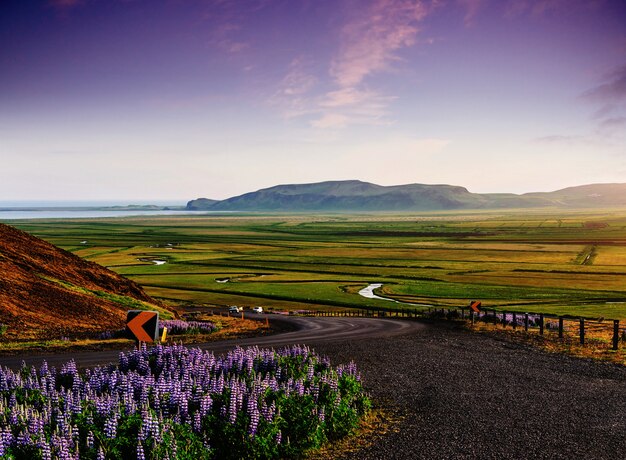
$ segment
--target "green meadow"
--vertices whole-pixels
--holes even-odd
[[[626,318],[626,210],[584,211],[525,210],[419,214],[305,215],[248,215],[135,217],[108,219],[16,222],[12,224],[82,257],[103,265],[138,282],[152,295],[166,299],[216,305],[259,305],[281,309],[324,308],[424,308],[409,304],[443,306],[466,305],[471,300],[481,300],[483,305],[511,310],[580,315],[589,317]],[[382,283],[376,293],[405,303],[361,297],[357,292],[371,283]],[[153,261],[166,261],[158,266]]]

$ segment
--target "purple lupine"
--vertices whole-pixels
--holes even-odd
[[[248,433],[250,436],[254,436],[257,430],[260,416],[259,413],[257,402],[253,396],[248,396],[247,412],[250,419],[249,424]]]
[[[104,458],[106,443],[118,435],[118,425],[128,416],[139,413],[141,422],[136,440],[138,459],[149,454],[151,447],[172,436],[171,427],[174,423],[184,424],[202,436],[202,421],[209,415],[224,423],[235,423],[241,413],[250,421],[246,428],[250,437],[258,436],[260,422],[269,424],[282,423],[276,396],[312,395],[315,403],[312,413],[321,425],[332,405],[342,403],[337,387],[341,376],[359,378],[354,363],[332,369],[327,358],[317,356],[306,347],[294,346],[275,351],[253,347],[247,349],[237,348],[225,356],[217,357],[210,353],[175,345],[146,348],[120,353],[118,365],[93,368],[80,375],[73,360],[62,366],[59,372],[44,363],[39,370],[33,368],[17,373],[0,368],[0,449],[1,455],[11,455],[11,449],[20,445],[35,445],[43,457],[66,458],[80,458],[80,446],[97,447],[97,458]],[[16,389],[23,392],[38,391],[45,402],[30,406],[17,403]],[[330,407],[318,402],[321,391],[330,392]],[[162,457],[176,458],[176,447],[175,443]],[[275,441],[280,444],[283,432],[277,432]],[[81,414],[81,421],[85,426],[76,424],[76,414]],[[97,445],[96,437],[102,437],[104,445]],[[210,440],[203,439],[207,446]]]
[[[217,328],[212,322],[196,321],[170,320],[163,320],[159,322],[161,330],[166,327],[169,335],[190,334],[207,334],[215,331]]]
[[[145,460],[145,455],[143,446],[141,442],[138,442],[137,447],[137,460]]]

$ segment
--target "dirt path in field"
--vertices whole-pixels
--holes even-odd
[[[367,390],[380,405],[405,415],[395,431],[377,438],[368,446],[343,457],[353,459],[449,459],[455,458],[506,459],[604,459],[623,458],[626,451],[626,367],[546,353],[521,345],[444,326],[436,326],[402,320],[355,318],[295,318],[270,315],[271,320],[299,329],[275,335],[200,345],[204,349],[223,352],[237,345],[279,346],[296,343],[305,344],[330,357],[335,364],[354,360],[361,372]],[[85,352],[72,355],[81,366],[116,361],[119,352]],[[40,363],[44,355],[27,357],[1,357],[0,364],[15,367],[23,359],[29,363]],[[55,355],[45,358],[55,366],[67,360],[71,355]]]

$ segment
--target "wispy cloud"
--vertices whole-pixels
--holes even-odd
[[[246,19],[276,2],[276,0],[248,0],[245,2],[239,2],[227,0],[206,0],[203,20],[211,21],[216,24],[212,31],[212,36],[208,42],[214,46],[229,54],[234,54],[239,53],[251,47],[251,43],[241,39],[242,25]]]
[[[374,0],[365,8],[354,13],[342,26],[339,34],[340,40],[339,49],[330,62],[329,71],[332,88],[319,99],[320,112],[317,119],[312,121],[312,126],[319,128],[341,128],[351,124],[368,124],[372,125],[389,124],[389,106],[396,97],[383,94],[367,86],[367,79],[376,74],[393,71],[396,64],[402,60],[398,54],[402,49],[416,45],[418,41],[419,24],[429,13],[430,5],[420,0]]]
[[[479,11],[485,7],[487,3],[487,0],[457,0],[457,3],[465,9],[466,13],[464,19],[464,23],[466,27],[474,26],[474,20]]]
[[[592,10],[601,6],[606,0],[509,0],[505,7],[505,17],[514,17],[526,14],[536,17],[541,17],[551,13],[560,13],[583,9],[588,10]]]
[[[626,101],[626,64],[608,73],[601,84],[587,91],[583,95],[583,97],[592,101],[604,103],[612,103]]]
[[[310,126],[321,129],[340,128],[357,124],[372,125],[391,124],[389,106],[397,98],[372,88],[368,78],[377,74],[396,70],[396,65],[403,60],[399,55],[400,50],[418,44],[419,23],[426,17],[432,7],[430,3],[420,0],[372,0],[365,8],[349,10],[348,18],[339,28],[337,49],[327,65],[327,77],[319,73],[319,65],[315,72],[302,56],[292,61],[270,102],[281,107],[285,117],[310,116]]]
[[[241,27],[239,24],[232,22],[224,22],[213,29],[210,41],[211,44],[225,52],[230,53],[238,53],[250,47],[250,44],[235,37],[240,33]]]
[[[616,116],[614,117],[606,118],[602,120],[599,124],[598,129],[599,134],[606,136],[612,137],[619,134],[626,132],[626,116]]]
[[[390,113],[389,106],[396,97],[394,96],[388,96],[372,90],[364,89],[359,89],[350,87],[328,92],[321,100],[320,105],[327,120],[329,119],[329,115],[339,115],[345,119],[347,124],[387,125],[391,123],[389,116]],[[334,127],[328,124],[324,127]],[[346,125],[341,124],[338,128]]]
[[[351,121],[348,116],[337,113],[326,113],[319,118],[312,121],[311,125],[316,128],[342,128],[348,125]]]
[[[601,122],[602,127],[613,128],[626,127],[626,116],[620,116],[618,117],[614,117],[606,119]]]
[[[333,60],[331,64],[330,73],[340,87],[351,87],[359,84],[367,77],[377,72],[388,71],[394,62],[398,61],[397,50],[415,44],[418,31],[418,23],[428,14],[428,7],[420,0],[375,0],[372,4],[344,25],[341,31],[341,44],[339,53]]]
[[[593,116],[597,121],[597,134],[601,136],[613,137],[624,133],[626,125],[626,64],[614,69],[605,75],[601,82],[596,86],[583,93],[581,97],[592,104],[596,104],[600,106],[595,112]]]
[[[291,61],[286,74],[280,82],[276,91],[269,99],[269,103],[282,109],[283,115],[287,118],[292,118],[314,113],[319,111],[317,104],[313,97],[310,93],[318,83],[318,79],[310,69],[311,65],[304,57],[297,57]]]
[[[586,141],[582,136],[566,135],[549,135],[547,136],[540,137],[533,139],[534,142],[544,144],[573,144],[577,143],[586,142]]]

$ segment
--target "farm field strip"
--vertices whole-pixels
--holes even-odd
[[[572,211],[553,215],[530,212],[492,212],[442,213],[423,216],[397,215],[308,216],[304,215],[261,215],[128,218],[100,220],[20,222],[15,225],[144,284],[153,295],[208,304],[237,299],[289,308],[293,305],[387,307],[390,302],[362,298],[356,292],[373,281],[383,283],[382,293],[410,302],[443,305],[464,305],[469,299],[480,299],[490,306],[532,305],[535,311],[562,311],[569,314],[626,318],[626,225],[626,210],[606,212]],[[165,260],[164,264],[156,266],[150,260]],[[221,278],[233,278],[226,282],[217,282]]]

